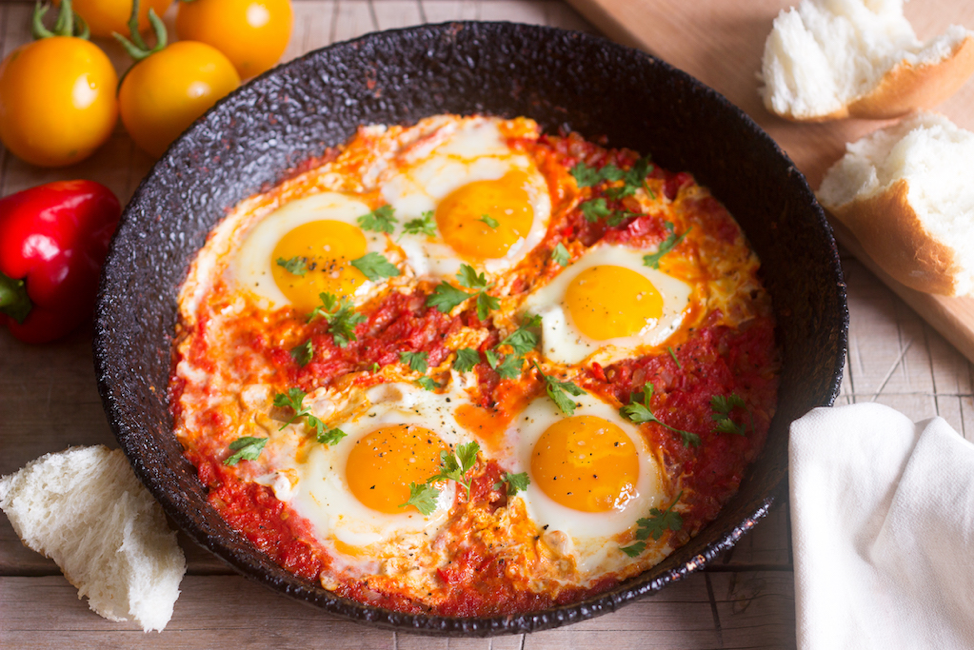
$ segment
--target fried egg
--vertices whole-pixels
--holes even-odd
[[[399,241],[416,273],[442,277],[453,277],[463,262],[491,274],[499,273],[514,266],[544,238],[551,212],[551,202],[546,181],[529,157],[510,148],[497,120],[482,117],[447,121],[401,151],[378,180],[382,196],[395,211],[400,227]],[[437,235],[402,234],[403,224],[422,217],[432,213]]]
[[[371,252],[386,254],[392,245],[386,234],[362,230],[357,224],[358,218],[372,211],[364,202],[338,192],[322,192],[291,201],[264,217],[247,234],[230,267],[230,273],[237,285],[256,294],[262,301],[261,307],[271,309],[292,305],[300,310],[311,311],[319,304],[319,294],[325,292],[352,299],[368,294],[374,284],[351,262]]]
[[[592,395],[587,394],[574,398],[577,404],[573,415],[566,417],[546,395],[529,403],[507,435],[512,450],[512,473],[527,472],[531,483],[515,497],[523,500],[528,515],[544,533],[545,541],[573,559],[580,574],[594,574],[616,569],[626,563],[626,557],[611,539],[635,527],[638,519],[645,517],[664,500],[661,468],[638,429],[621,418],[614,408]]]
[[[600,363],[609,363],[628,356],[636,356],[640,348],[660,345],[679,328],[690,302],[691,288],[687,283],[643,264],[642,252],[619,246],[602,246],[589,252],[562,272],[547,285],[533,292],[523,303],[523,310],[540,316],[542,320],[542,350],[546,358],[557,363],[576,364],[593,355]]]
[[[412,505],[403,505],[410,499],[410,483],[421,485],[440,471],[440,450],[448,450],[470,440],[454,419],[453,410],[464,398],[458,394],[429,392],[405,382],[374,386],[363,394],[367,408],[357,408],[353,416],[331,420],[328,426],[340,428],[347,436],[329,446],[312,440],[289,461],[278,460],[275,475],[291,477],[284,485],[264,478],[275,490],[275,494],[311,523],[316,537],[325,546],[345,556],[375,555],[369,547],[417,534],[430,541],[445,524],[454,501],[457,486],[452,482],[439,483],[435,511],[425,516]]]

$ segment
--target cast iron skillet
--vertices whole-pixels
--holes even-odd
[[[104,269],[97,308],[94,350],[99,389],[112,429],[139,477],[183,531],[247,577],[334,614],[387,627],[451,635],[484,635],[545,629],[605,613],[691,573],[734,544],[767,511],[786,473],[788,424],[815,406],[830,405],[837,394],[845,353],[848,314],[839,261],[829,227],[801,173],[759,127],[716,92],[658,59],[586,34],[519,24],[466,22],[377,33],[319,50],[266,74],[224,99],[176,141],[143,181],[125,211]],[[362,123],[408,124],[437,113],[531,116],[551,133],[566,128],[647,154],[666,169],[690,171],[722,201],[741,224],[763,263],[763,278],[772,295],[784,354],[779,404],[764,451],[751,468],[738,494],[704,531],[654,569],[584,602],[520,615],[464,619],[394,613],[345,600],[284,571],[235,533],[207,503],[205,492],[171,432],[172,420],[167,395],[178,288],[211,227],[237,202],[274,184],[289,170],[346,141]]]

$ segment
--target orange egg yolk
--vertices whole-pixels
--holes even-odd
[[[603,512],[623,508],[628,501],[638,495],[635,487],[639,474],[638,456],[634,443],[620,427],[602,418],[583,415],[569,417],[550,426],[536,442],[531,454],[531,480],[552,500],[571,509],[586,512]]]
[[[593,266],[581,272],[571,281],[565,293],[565,305],[573,323],[586,336],[599,341],[638,334],[647,326],[652,326],[662,315],[663,299],[658,290],[645,276],[628,268],[611,265]]]
[[[440,471],[440,451],[448,448],[440,437],[432,431],[418,426],[402,425],[392,425],[377,429],[358,440],[349,454],[346,465],[346,475],[351,492],[363,505],[380,512],[390,514],[409,512],[418,512],[414,506],[398,507],[410,498],[410,483],[422,484]]]
[[[528,175],[522,171],[510,171],[499,179],[475,181],[460,187],[445,197],[439,204],[435,213],[438,228],[444,241],[463,257],[475,259],[492,259],[504,257],[513,245],[529,233],[534,219],[534,212],[530,199]]]
[[[322,220],[303,224],[291,230],[279,240],[272,253],[271,265],[273,278],[280,290],[297,309],[311,311],[319,304],[319,293],[326,292],[340,296],[350,296],[367,281],[367,277],[350,263],[366,254],[367,243],[364,233],[357,227],[340,221]],[[283,264],[293,261],[293,270],[288,270]]]

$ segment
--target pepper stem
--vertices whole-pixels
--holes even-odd
[[[26,319],[33,306],[28,296],[23,280],[15,280],[0,272],[0,311],[20,323]]]
[[[79,15],[75,15],[72,9],[71,0],[62,0],[59,13],[52,31],[47,29],[43,23],[43,18],[49,7],[37,1],[32,18],[32,33],[35,40],[53,37],[73,37],[88,40],[90,34],[90,30],[87,24]]]
[[[133,0],[132,10],[128,23],[130,39],[114,31],[113,36],[136,62],[140,61],[161,50],[167,45],[167,32],[164,24],[152,8],[149,9],[148,17],[156,38],[156,45],[150,49],[146,44],[139,30],[138,19],[140,0]]]

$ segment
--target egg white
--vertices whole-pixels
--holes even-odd
[[[627,563],[627,558],[610,538],[634,527],[638,519],[649,516],[650,509],[658,506],[665,500],[661,468],[641,433],[630,423],[624,420],[612,406],[589,394],[573,398],[577,404],[574,415],[588,415],[602,418],[619,427],[631,439],[638,454],[639,473],[633,496],[619,508],[603,512],[585,512],[572,509],[554,501],[533,481],[513,498],[523,500],[529,517],[543,533],[546,540],[562,538],[560,552],[573,558],[580,574],[600,574],[617,568]],[[510,457],[502,462],[512,465],[511,473],[530,472],[532,452],[538,440],[551,425],[565,417],[550,398],[542,396],[530,403],[507,432]]]
[[[254,293],[259,298],[259,306],[264,309],[274,309],[289,305],[290,301],[278,287],[272,275],[274,249],[280,240],[290,231],[304,224],[321,220],[332,220],[342,222],[358,227],[357,218],[369,213],[372,209],[363,202],[337,192],[323,192],[290,201],[264,217],[247,233],[236,255],[229,266],[229,275],[234,285]],[[367,252],[386,253],[392,243],[384,233],[362,230],[367,242]],[[368,295],[375,284],[367,280],[356,291],[352,298]]]
[[[328,426],[339,428],[348,435],[332,446],[312,441],[288,457],[277,456],[274,460],[275,470],[257,481],[272,487],[278,499],[286,502],[301,516],[309,521],[319,542],[336,554],[335,540],[354,548],[367,558],[381,553],[382,549],[373,547],[395,542],[409,544],[408,538],[419,535],[430,542],[446,523],[455,498],[456,486],[452,481],[436,485],[440,491],[435,512],[425,516],[412,509],[396,514],[378,512],[362,504],[351,492],[346,474],[347,460],[357,441],[380,427],[395,425],[415,425],[430,429],[452,448],[471,439],[452,416],[456,407],[467,400],[462,394],[451,392],[439,394],[405,383],[377,385],[364,393],[364,403],[349,419],[333,418]],[[308,401],[313,411],[329,417],[335,406],[320,398]]]
[[[620,359],[635,355],[634,350],[641,347],[660,345],[679,328],[689,304],[692,288],[684,282],[643,264],[644,251],[638,251],[621,246],[605,245],[592,250],[567,268],[546,285],[530,294],[523,304],[522,311],[541,316],[542,322],[542,352],[547,360],[565,364],[576,364],[593,355],[592,360],[601,363],[610,363]],[[650,322],[636,335],[599,340],[591,339],[576,327],[565,304],[565,294],[572,281],[582,272],[595,266],[620,266],[639,273],[651,282],[663,298],[662,316],[654,322]]]
[[[446,122],[422,140],[422,144],[405,149],[397,159],[392,161],[378,180],[382,196],[394,209],[399,222],[397,238],[416,274],[442,278],[454,277],[462,263],[470,263],[489,274],[499,273],[512,267],[540,243],[546,232],[551,212],[551,201],[546,182],[531,159],[510,149],[495,120],[484,118],[469,118]],[[504,257],[479,261],[463,260],[442,238],[420,235],[402,234],[402,225],[428,211],[435,211],[441,200],[462,186],[476,181],[497,180],[514,169],[527,173],[529,198],[534,214],[532,226],[527,235],[512,245]]]

